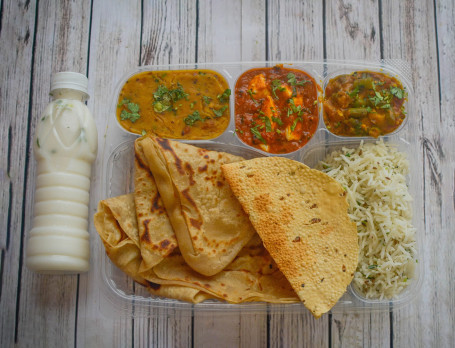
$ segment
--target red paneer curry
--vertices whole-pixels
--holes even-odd
[[[269,153],[290,153],[300,148],[308,142],[316,131],[318,124],[317,85],[313,78],[304,72],[296,69],[285,68],[281,66],[276,66],[272,68],[260,68],[248,70],[238,78],[235,88],[235,126],[237,135],[244,143]]]

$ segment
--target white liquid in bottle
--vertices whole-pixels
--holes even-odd
[[[42,273],[79,273],[89,270],[90,252],[88,226],[88,212],[91,166],[96,157],[97,149],[97,130],[89,109],[84,103],[87,98],[87,78],[81,74],[70,72],[62,72],[54,75],[51,86],[52,102],[48,105],[38,123],[34,140],[34,152],[38,163],[37,172],[33,226],[29,234],[26,256],[26,264],[29,269]]]

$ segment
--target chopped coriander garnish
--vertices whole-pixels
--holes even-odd
[[[290,107],[292,112],[290,113],[297,113],[298,116],[301,116],[302,112],[302,108],[301,105],[296,106],[294,101],[295,100],[291,98],[289,101]],[[288,117],[289,115],[289,108],[288,110]]]
[[[403,89],[396,87],[390,87],[390,93],[399,99],[402,99],[405,95],[405,93]]]
[[[193,113],[187,116],[184,120],[185,124],[189,126],[193,126],[197,121],[203,121],[205,120],[201,118],[199,111],[194,111]]]
[[[294,121],[291,127],[291,131],[294,131],[296,127],[298,122],[303,120],[300,118],[302,117],[297,117]]]
[[[347,94],[352,98],[358,97],[357,96],[359,92],[359,87],[358,85],[352,90],[353,91]]]
[[[224,106],[218,110],[214,109],[212,109],[212,110],[217,118],[222,116],[224,112],[227,108],[228,106],[226,105]]]
[[[270,120],[268,117],[263,116],[261,117],[260,117],[264,122],[266,130],[266,132],[271,132],[272,130],[272,128]]]
[[[118,107],[120,107],[125,104],[129,103],[131,101],[128,99],[124,98],[123,100],[119,102]]]
[[[253,102],[257,103],[258,102],[254,99],[253,94],[257,94],[250,89],[246,92],[250,95],[250,96],[253,101]]]
[[[223,93],[217,96],[217,98],[221,103],[225,103],[229,102],[229,98],[231,94],[231,90],[230,89],[226,89]]]
[[[283,124],[282,120],[279,118],[275,118],[277,117],[272,116],[272,121],[278,124],[278,125],[282,126]]]
[[[180,83],[177,83],[177,88],[173,89],[168,89],[165,85],[160,85],[155,93],[152,94],[155,100],[153,104],[155,112],[160,113],[172,108],[173,104],[174,103],[182,99],[188,100],[189,96],[184,90]]]
[[[264,138],[262,136],[257,128],[257,126],[255,127],[250,128],[250,130],[254,137],[255,137],[259,140],[265,144],[266,144],[266,142]]]
[[[211,97],[206,96],[202,96],[202,98],[205,104],[208,104],[206,105],[210,104],[210,103],[212,99]]]
[[[272,92],[276,100],[277,98],[278,100],[278,96],[276,94],[276,90],[283,91],[285,90],[285,88],[281,86],[281,84],[280,80],[276,79],[274,80],[272,80]]]
[[[147,134],[146,130],[143,129],[141,133],[142,137],[143,136]]]
[[[289,73],[287,76],[289,84],[294,87],[295,86],[301,86],[310,81],[307,80],[304,80],[298,81],[293,73]]]
[[[126,109],[122,109],[120,116],[121,120],[129,120],[134,123],[135,122],[140,118],[139,109],[139,105],[135,103],[130,102],[128,99],[124,99],[119,103],[119,107],[124,106],[126,105]]]

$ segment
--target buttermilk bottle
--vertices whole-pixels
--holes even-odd
[[[59,72],[52,77],[51,88],[52,101],[46,108],[38,122],[33,142],[37,168],[36,186],[32,227],[29,234],[26,252],[26,264],[29,269],[41,273],[78,273],[88,271],[90,263],[90,249],[88,227],[88,213],[91,167],[97,153],[97,131],[92,115],[84,102],[89,98],[87,91],[88,81],[85,75],[72,72]]]

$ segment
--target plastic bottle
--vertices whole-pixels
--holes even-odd
[[[90,251],[88,227],[88,212],[91,166],[97,155],[97,131],[92,115],[84,102],[88,99],[87,87],[88,83],[86,76],[72,72],[61,72],[54,75],[51,84],[51,93],[53,100],[46,108],[38,123],[34,140],[34,151],[37,162],[37,171],[33,226],[29,234],[26,256],[26,264],[29,269],[41,273],[78,273],[88,271],[90,263]]]

